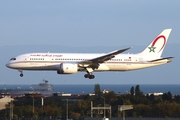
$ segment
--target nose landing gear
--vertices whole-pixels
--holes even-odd
[[[23,74],[21,72],[20,77],[23,77]]]
[[[23,77],[23,70],[19,70],[20,73],[21,71],[20,76],[21,77]]]

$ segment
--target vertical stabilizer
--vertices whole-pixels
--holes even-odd
[[[166,45],[167,41],[172,29],[167,29],[163,30],[150,44],[145,48],[146,49],[139,54],[154,56],[160,57]]]

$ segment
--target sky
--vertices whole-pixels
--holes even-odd
[[[0,0],[0,49],[1,56],[0,69],[1,73],[0,78],[0,84],[24,84],[39,83],[43,79],[48,79],[50,83],[57,84],[97,84],[95,83],[104,84],[179,84],[179,73],[174,71],[179,71],[177,58],[179,57],[178,53],[175,54],[172,50],[176,50],[178,44],[180,44],[179,36],[180,24],[179,25],[180,17],[179,13],[180,9],[179,5],[180,1],[178,0],[171,1],[157,0],[146,1],[142,0],[137,1],[129,0],[124,1],[122,0],[77,0],[76,1],[70,0],[58,0],[48,1],[49,0],[38,1],[34,0],[28,1],[21,0],[15,1]],[[152,68],[142,70],[126,72],[115,72],[93,73],[97,76],[94,80],[90,80],[83,77],[85,73],[80,73],[72,75],[59,75],[55,72],[27,71],[24,72],[24,77],[20,79],[18,71],[6,68],[5,65],[11,57],[28,52],[45,52],[49,51],[58,52],[108,52],[126,47],[133,46],[133,48],[130,52],[136,52],[138,48],[134,47],[135,46],[142,48],[147,46],[162,30],[167,28],[172,28],[172,32],[169,38],[167,49],[163,55],[172,56],[176,56],[173,62],[169,64]]]

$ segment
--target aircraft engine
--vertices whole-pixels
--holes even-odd
[[[60,67],[57,71],[58,74],[73,74],[78,72],[78,65],[77,64],[69,63],[62,63],[61,62]]]

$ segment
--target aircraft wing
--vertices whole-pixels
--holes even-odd
[[[106,54],[102,56],[97,57],[92,59],[80,62],[79,63],[79,67],[85,67],[98,68],[100,62],[101,63],[102,63],[111,59],[115,57],[116,55],[121,53],[125,51],[130,49],[132,47],[128,47],[130,48],[127,48],[119,50],[114,51]]]

